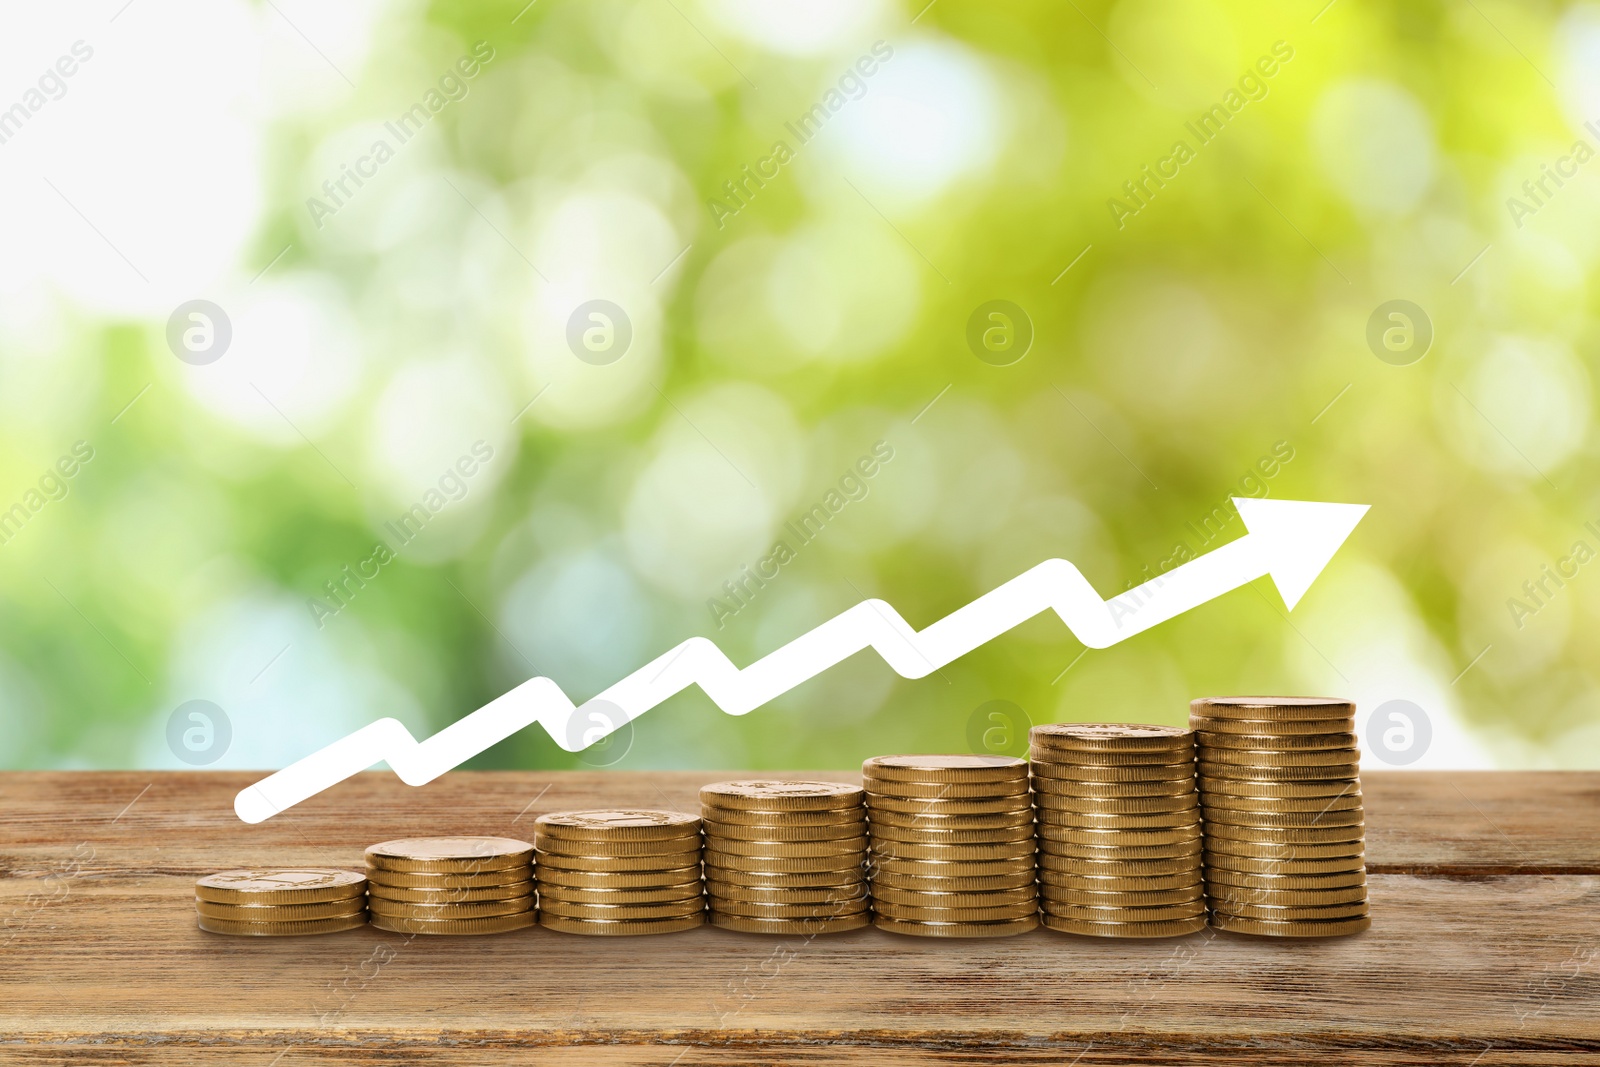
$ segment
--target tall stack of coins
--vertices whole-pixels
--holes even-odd
[[[542,815],[536,821],[536,869],[542,925],[563,932],[605,935],[633,935],[681,931],[704,924],[705,906],[701,875],[701,819],[680,812],[648,810],[595,810]]]
[[[491,934],[532,926],[535,920],[531,859],[532,847],[528,842],[498,837],[442,837],[393,840],[374,845],[366,850],[369,902],[374,927],[409,934]]]
[[[1191,725],[1196,732],[1205,833],[1206,886],[1215,927],[1243,933],[1287,937],[1327,937],[1358,932],[1369,927],[1364,865],[1364,823],[1353,703],[1325,698],[1244,697],[1199,699],[1191,703]]]
[[[282,936],[329,933],[366,925],[365,880],[359,873],[333,869],[295,869],[230,870],[207,875],[196,882],[196,905],[199,929],[215,933],[249,936]]]
[[[935,937],[1007,936],[1036,928],[1038,921],[1034,830],[1027,761],[1000,756],[881,756],[864,761],[863,770],[870,835],[870,882],[876,926],[892,932]]]
[[[867,823],[861,788],[837,783],[751,780],[710,784],[700,790],[706,845],[706,884],[712,925],[743,932],[812,935],[860,928],[870,923],[865,871]]]
[[[1083,935],[1136,938],[1178,936],[1202,929],[1206,922],[1201,860],[1201,833],[1192,736],[1178,727],[1111,724],[1055,724],[1034,727],[1030,732],[1033,781],[1039,826],[1041,901],[1047,928]]]

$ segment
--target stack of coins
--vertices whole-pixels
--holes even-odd
[[[1044,924],[1050,929],[1084,935],[1140,938],[1177,936],[1197,931],[1206,925],[1201,858],[1201,831],[1192,736],[1184,728],[1125,724],[1058,724],[1033,727],[1030,734],[1040,853],[1040,888]]]
[[[1353,703],[1325,698],[1244,697],[1200,699],[1191,704],[1191,726],[1196,730],[1205,831],[1206,888],[1215,927],[1243,933],[1287,937],[1326,937],[1358,932],[1369,927],[1364,861],[1364,823]]]
[[[812,935],[860,928],[870,923],[865,870],[867,823],[861,788],[837,783],[751,780],[712,784],[700,789],[706,844],[706,884],[712,925],[743,932]]]
[[[959,937],[1007,936],[1034,929],[1038,922],[1034,829],[1027,761],[1001,756],[877,756],[862,765],[871,843],[869,870],[875,925],[888,931],[922,936]]]
[[[536,821],[536,875],[540,899],[540,925],[563,932],[605,935],[632,935],[675,932],[704,924],[705,906],[701,875],[701,819],[680,812],[648,810],[595,810],[541,815]]]
[[[199,928],[214,933],[250,936],[281,936],[330,933],[366,925],[365,878],[358,873],[333,869],[253,869],[225,871],[200,877],[195,886]]]
[[[369,906],[374,927],[410,934],[491,934],[532,926],[535,920],[531,863],[532,847],[528,842],[498,837],[442,837],[392,840],[367,848]]]

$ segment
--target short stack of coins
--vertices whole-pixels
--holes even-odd
[[[1027,761],[1001,756],[971,755],[875,757],[862,764],[870,835],[869,873],[875,925],[890,932],[933,937],[1004,937],[1034,929],[1038,923],[1033,814]]]
[[[680,812],[630,809],[582,811],[541,815],[536,821],[536,866],[541,926],[564,932],[597,935],[636,935],[682,931],[705,923],[705,905],[701,867],[702,839],[700,818]]]
[[[1364,860],[1364,821],[1353,703],[1323,698],[1241,697],[1199,699],[1191,703],[1191,725],[1196,734],[1205,829],[1206,886],[1215,927],[1235,932],[1278,937],[1327,937],[1359,932],[1369,927]]]
[[[200,929],[215,933],[248,936],[289,936],[338,932],[366,925],[365,878],[359,873],[334,869],[285,868],[222,871],[197,880],[195,901]]]
[[[706,847],[705,874],[711,924],[747,933],[815,935],[856,929],[870,924],[866,878],[867,823],[863,789],[839,783],[750,780],[710,784],[700,791]]]
[[[1038,819],[1041,906],[1044,924],[1050,929],[1082,935],[1141,938],[1179,936],[1203,929],[1206,921],[1202,868],[1200,811],[1196,789],[1194,744],[1189,731],[1175,727],[1115,724],[1056,724],[1033,727],[1030,733],[1034,793]]]
[[[372,926],[406,934],[470,935],[500,933],[532,926],[536,918],[532,876],[532,846],[524,841],[498,837],[441,837],[391,840],[366,849],[368,892]]]

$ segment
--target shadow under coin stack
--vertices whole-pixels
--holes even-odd
[[[1114,724],[1058,724],[1033,727],[1030,733],[1033,780],[1038,821],[1041,901],[1046,928],[1091,936],[1138,938],[1179,936],[1201,930],[1206,924],[1201,858],[1201,833],[1192,736],[1179,727]]]
[[[881,756],[864,761],[863,770],[871,842],[870,881],[876,927],[892,932],[931,937],[981,937],[1008,936],[1037,928],[1038,916],[1033,817],[1027,761],[1000,756],[969,755]]]
[[[582,811],[541,815],[536,821],[536,876],[539,890],[540,924],[556,931],[596,935],[635,935],[677,932],[704,924],[705,906],[701,875],[701,819],[681,812],[631,809]]]
[[[196,904],[199,928],[208,932],[247,936],[289,936],[337,932],[367,925],[365,896],[366,880],[360,873],[333,869],[256,869],[223,871],[200,878],[196,884]]]
[[[706,885],[712,925],[748,933],[816,935],[860,928],[870,923],[865,872],[867,824],[861,788],[840,783],[751,780],[711,784],[700,790],[706,845]]]
[[[496,837],[442,837],[392,840],[366,849],[369,902],[373,927],[407,934],[472,935],[498,933],[529,927],[535,922],[532,874],[532,846],[525,841]]]
[[[1354,705],[1345,701],[1320,698],[1240,697],[1193,700],[1190,725],[1195,729],[1200,763],[1200,792],[1205,824],[1206,887],[1215,927],[1240,933],[1286,937],[1328,937],[1358,932],[1369,927],[1364,861],[1364,819],[1358,773],[1359,755],[1353,727]]]

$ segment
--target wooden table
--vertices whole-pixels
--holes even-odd
[[[0,1063],[299,1066],[310,1064],[584,1065],[1083,1064],[1129,1063],[1512,1064],[1600,1061],[1600,773],[1372,773],[1365,776],[1373,930],[1353,938],[1288,944],[1208,931],[1181,939],[1121,942],[1037,932],[1007,940],[949,942],[862,931],[804,941],[701,930],[652,938],[586,938],[535,930],[485,938],[413,939],[369,929],[316,938],[246,940],[207,935],[195,929],[191,883],[203,872],[250,865],[361,866],[365,844],[411,834],[479,833],[528,837],[539,812],[613,805],[696,808],[696,788],[718,773],[458,772],[420,790],[384,773],[369,773],[262,825],[248,827],[231,814],[231,796],[254,777],[233,772],[0,774],[0,1001]],[[851,781],[847,773],[793,775]]]

